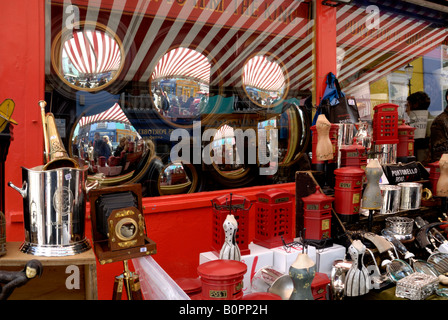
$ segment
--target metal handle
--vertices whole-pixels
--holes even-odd
[[[11,182],[8,182],[8,186],[19,192],[23,198],[26,198],[27,196],[27,183],[28,182],[24,181],[21,189],[16,186]]]

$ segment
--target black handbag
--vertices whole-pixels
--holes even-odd
[[[338,123],[342,122],[357,123],[359,120],[359,114],[358,109],[355,98],[347,98],[345,94],[341,90],[339,83],[336,77],[330,72],[327,76],[327,86],[325,91],[324,96],[319,106],[321,111],[331,123]]]

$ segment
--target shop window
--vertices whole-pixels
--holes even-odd
[[[153,196],[293,181],[295,170],[310,169],[305,153],[310,138],[311,108],[304,108],[306,99],[311,97],[313,85],[313,23],[311,2],[290,0],[236,1],[125,1],[121,0],[96,2],[51,0],[46,3],[46,53],[46,101],[56,117],[67,119],[65,131],[69,133],[63,142],[74,156],[81,156],[90,167],[89,179],[99,179],[106,185],[136,182],[142,183],[144,196]],[[234,156],[228,166],[204,161],[204,149],[211,148],[217,143],[207,130],[217,131],[226,126],[245,132],[244,146],[254,145],[255,154],[245,154],[241,164]],[[88,145],[93,142],[95,133],[108,136],[113,149],[117,149],[120,139],[124,137],[134,143],[133,150],[134,166],[118,173],[115,162],[107,161],[104,166],[85,152],[80,154],[79,141]],[[84,44],[83,61],[100,61],[99,38],[108,39],[109,47],[117,50],[112,69],[95,68],[98,74],[110,76],[105,83],[100,83],[97,74],[87,87],[87,72],[77,70],[77,60],[71,60],[66,47],[74,48]],[[179,149],[182,134],[188,138],[190,149]],[[248,73],[247,69],[257,58],[265,68],[260,67]],[[68,40],[84,38],[71,47],[64,45]],[[176,171],[176,178],[169,183],[167,176]],[[262,169],[279,167],[267,175]],[[256,140],[249,140],[250,129],[254,131]],[[249,77],[255,77],[255,81],[249,81]]]

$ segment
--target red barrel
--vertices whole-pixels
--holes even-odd
[[[335,196],[334,207],[336,212],[344,222],[349,221],[356,221],[359,217],[360,202],[362,197],[363,178],[365,174],[365,171],[358,167],[343,167],[334,171],[335,175]]]
[[[202,264],[198,266],[197,271],[201,279],[202,285],[202,299],[207,300],[241,300],[243,296],[243,278],[247,270],[247,265],[240,261],[219,259],[217,260],[213,260]]]

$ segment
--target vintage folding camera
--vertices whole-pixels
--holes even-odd
[[[142,205],[141,184],[132,184],[123,186],[100,188],[102,189],[91,190],[89,194],[92,228],[92,234],[95,252],[101,264],[134,258],[139,256],[152,254],[156,253],[156,246],[154,242],[147,237],[146,228]]]

